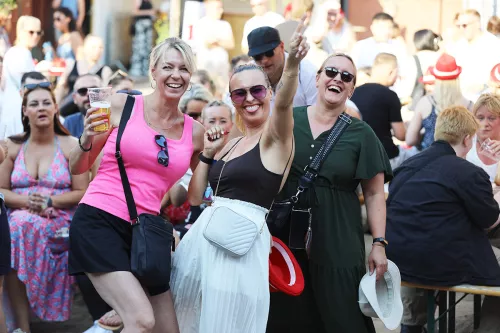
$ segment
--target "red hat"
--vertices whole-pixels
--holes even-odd
[[[296,259],[288,247],[279,239],[275,237],[272,237],[273,242],[272,247],[272,251],[269,258],[269,277],[270,291],[273,292],[280,291],[293,296],[297,296],[301,294],[304,288],[304,279],[302,271]]]
[[[455,58],[445,53],[441,55],[436,64],[436,66],[430,69],[431,73],[436,79],[443,80],[452,80],[458,78],[462,71],[462,68],[459,66],[457,66]]]
[[[490,76],[492,81],[498,84],[500,84],[500,63],[496,65],[495,65],[491,71]]]

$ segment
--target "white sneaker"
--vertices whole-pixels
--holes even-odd
[[[23,331],[22,331],[19,327],[18,329],[15,330],[11,333],[28,333]]]

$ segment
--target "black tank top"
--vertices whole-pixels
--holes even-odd
[[[262,207],[269,209],[275,196],[277,195],[282,181],[283,175],[276,174],[266,169],[263,164],[261,159],[259,142],[255,147],[246,153],[229,161],[224,168],[220,181],[217,196],[249,202]],[[220,158],[211,168],[209,172],[209,180],[211,188],[215,194],[222,167],[226,162]]]

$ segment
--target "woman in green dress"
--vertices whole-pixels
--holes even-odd
[[[304,291],[300,296],[295,297],[280,293],[271,293],[271,306],[267,329],[268,333],[296,332],[333,333],[375,333],[372,320],[361,313],[358,304],[358,289],[360,281],[366,271],[365,260],[365,248],[359,200],[355,189],[361,184],[367,209],[368,222],[374,239],[385,238],[386,213],[384,185],[393,175],[385,150],[372,130],[365,122],[352,118],[352,122],[344,132],[326,159],[312,188],[303,193],[297,205],[301,208],[312,208],[312,238],[309,257],[305,250],[292,250],[302,269],[306,283]],[[316,83],[318,93],[316,105],[294,109],[294,133],[296,145],[295,155],[287,182],[277,200],[288,199],[297,192],[298,180],[304,173],[304,169],[312,160],[328,136],[329,132],[341,113],[346,109],[345,102],[354,92],[356,69],[351,58],[343,54],[333,54],[325,61],[317,75]],[[369,270],[380,278],[388,268],[384,242],[375,241],[369,257]],[[276,235],[288,244],[291,225],[287,225]]]

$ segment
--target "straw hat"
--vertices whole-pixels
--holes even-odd
[[[304,288],[304,279],[302,271],[296,259],[288,247],[279,239],[273,236],[272,252],[269,257],[269,277],[270,291],[275,292],[280,291],[293,296],[297,296],[301,294]]]
[[[371,276],[368,272],[362,279],[359,288],[359,305],[362,312],[365,316],[371,317],[380,318],[386,327],[391,330],[396,329],[401,323],[403,312],[403,306],[400,293],[401,283],[401,277],[398,267],[392,261],[388,260],[388,269],[383,278],[377,281],[375,271]]]
[[[453,80],[459,77],[463,69],[459,66],[457,66],[455,58],[445,53],[441,55],[436,64],[436,66],[430,69],[431,74],[437,79],[442,80]]]

